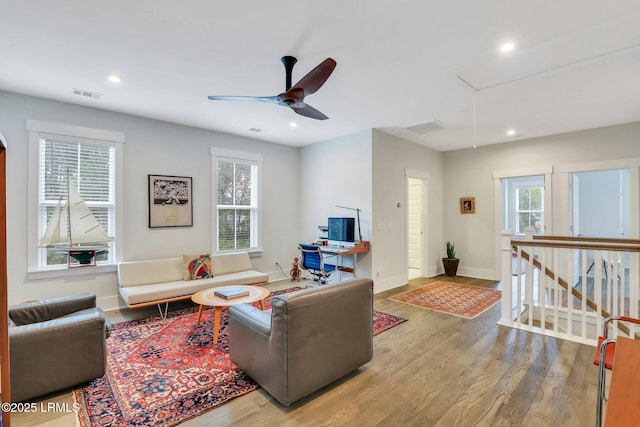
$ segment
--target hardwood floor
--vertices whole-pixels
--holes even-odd
[[[279,405],[262,389],[237,398],[181,425],[186,427],[215,426],[457,426],[590,426],[595,425],[597,377],[597,367],[593,365],[593,347],[560,340],[496,325],[500,315],[500,303],[475,319],[469,320],[387,300],[390,296],[440,280],[448,280],[466,284],[496,288],[497,282],[461,277],[441,277],[412,280],[409,285],[376,295],[374,305],[377,310],[404,317],[410,320],[374,338],[374,359],[355,372],[288,408]],[[74,415],[53,412],[42,414],[18,414],[12,416],[13,426],[74,426]],[[141,310],[121,312],[122,319],[157,314],[151,307],[147,314]],[[41,402],[72,402],[71,393],[63,393]],[[116,322],[120,315],[110,314]]]

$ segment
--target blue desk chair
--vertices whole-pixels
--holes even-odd
[[[332,273],[337,269],[336,265],[325,263],[323,255],[319,247],[315,245],[304,244],[300,243],[299,248],[301,252],[301,268],[309,271],[312,275],[314,281],[317,281],[321,284],[327,283],[327,280]]]

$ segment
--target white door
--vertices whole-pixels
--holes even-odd
[[[630,236],[630,176],[628,168],[569,173],[569,197],[570,233],[574,236],[625,238]],[[590,268],[594,257],[593,253],[588,252],[587,259],[587,267]],[[579,273],[579,261],[577,258],[574,263],[575,273]],[[625,258],[625,265],[629,266],[629,254]]]
[[[629,204],[629,170],[625,169],[594,171],[572,173],[569,175],[570,205],[569,209],[570,219],[570,231],[573,236],[604,237],[616,238],[629,236],[630,223]]]
[[[423,220],[424,216],[423,212],[424,204],[424,180],[413,178],[408,178],[407,183],[407,214],[408,216],[407,221],[408,237],[407,235],[408,249],[407,251],[408,257],[409,279],[423,276],[423,261],[424,227]]]

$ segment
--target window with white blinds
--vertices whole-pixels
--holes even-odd
[[[113,237],[115,233],[115,144],[74,140],[74,138],[64,138],[53,136],[40,137],[39,147],[39,236],[42,236],[60,199],[65,205],[69,191],[67,185],[73,185],[89,209],[108,236]],[[67,264],[67,253],[43,248],[39,263],[43,267]],[[98,262],[113,262],[112,249],[113,243],[101,243],[108,250],[96,258]]]
[[[120,132],[38,120],[26,119],[26,128],[29,138],[28,195],[28,272],[30,279],[70,276],[114,271],[117,263],[121,258],[119,249],[123,243],[122,228],[119,224],[123,219],[122,206],[123,191],[122,176],[123,149],[126,135]],[[96,250],[96,265],[89,261],[90,268],[69,268],[83,265],[87,260],[81,256],[69,257],[67,248],[83,245],[85,249],[80,251]],[[69,244],[69,233],[72,238]],[[61,208],[56,212],[58,204]]]
[[[215,178],[216,234],[214,238],[217,243],[216,248],[217,252],[246,251],[258,251],[260,245],[259,238],[259,191],[260,161],[244,158],[220,156],[217,152],[212,163],[215,170]]]

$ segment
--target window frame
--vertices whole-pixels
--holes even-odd
[[[26,123],[29,143],[28,184],[28,278],[33,279],[82,275],[116,271],[117,263],[121,261],[121,255],[123,244],[123,214],[122,210],[123,184],[123,148],[125,141],[125,133],[119,132],[28,119]],[[110,262],[103,262],[90,268],[70,268],[65,264],[54,266],[40,265],[41,248],[39,248],[40,212],[40,140],[48,137],[58,139],[62,141],[86,143],[111,146],[115,148],[114,219],[114,240],[112,244],[112,256]]]
[[[519,235],[524,235],[526,230],[519,230],[520,224],[520,214],[527,213],[531,219],[531,215],[535,213],[540,213],[541,221],[541,231],[535,231],[534,234],[543,235],[545,228],[545,223],[544,184],[540,185],[533,185],[526,184],[522,185],[517,185],[513,187],[514,193],[514,228],[513,233]],[[525,190],[529,191],[529,204],[531,205],[531,193],[530,191],[535,189],[541,189],[540,201],[541,209],[520,209],[520,191]]]
[[[507,194],[508,190],[506,186],[505,180],[517,180],[522,185],[528,181],[536,180],[536,177],[543,177],[542,182],[544,190],[543,200],[544,206],[544,229],[541,235],[553,235],[553,205],[552,201],[553,189],[553,166],[542,166],[540,167],[526,168],[515,170],[494,171],[492,175],[494,183],[494,207],[496,215],[494,215],[494,224],[496,230],[509,229],[513,232],[509,224],[512,222],[508,218],[510,210],[515,212],[515,203],[511,209],[509,203],[510,198]],[[497,238],[495,244],[496,251],[500,251],[500,239]],[[497,266],[495,271],[499,271],[499,266]]]
[[[220,254],[238,252],[248,252],[253,255],[262,253],[262,168],[263,156],[259,154],[241,151],[212,147],[210,151],[211,159],[211,174],[212,180],[211,193],[211,211],[212,215],[211,234],[211,253]],[[218,161],[223,161],[235,163],[256,165],[257,169],[257,186],[256,202],[257,206],[255,210],[257,220],[253,222],[252,226],[258,227],[254,234],[256,239],[256,245],[247,249],[219,250],[218,247],[219,224],[218,205]]]

